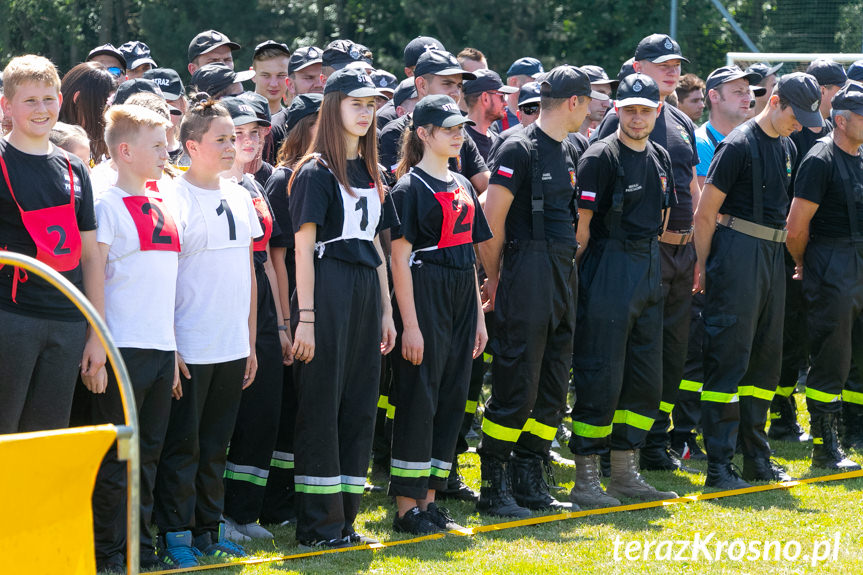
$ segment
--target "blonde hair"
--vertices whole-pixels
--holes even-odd
[[[68,151],[73,143],[84,147],[88,149],[90,145],[89,138],[85,130],[80,126],[58,121],[51,130],[49,138],[54,145]]]
[[[133,139],[141,128],[169,128],[171,124],[157,113],[139,105],[128,104],[110,106],[105,113],[106,128],[105,133],[105,140],[110,150],[113,154],[121,143],[128,142]]]
[[[166,120],[170,122],[170,108],[163,98],[155,94],[148,92],[140,92],[129,97],[124,103],[126,105],[135,105],[140,106],[157,113]]]
[[[59,75],[55,66],[49,59],[37,55],[29,54],[13,58],[7,65],[3,71],[3,90],[5,95],[9,100],[13,97],[18,87],[27,82],[40,82],[55,88],[59,95],[61,83]]]

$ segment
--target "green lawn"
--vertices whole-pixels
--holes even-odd
[[[558,573],[740,573],[863,573],[863,532],[861,528],[863,477],[849,480],[804,485],[794,488],[650,509],[574,519],[465,537],[449,535],[442,539],[377,550],[359,550],[295,560],[206,571],[213,574],[360,573],[515,573],[552,575]],[[772,561],[774,547],[767,555],[772,559],[714,560],[701,555],[695,560],[668,560],[669,543],[655,557],[656,544],[664,539],[693,541],[697,532],[703,539],[714,533],[708,551],[713,555],[716,541],[731,543],[740,538],[746,546],[777,540],[791,558],[796,551],[793,540],[800,544],[800,559]],[[395,505],[383,494],[366,494],[356,529],[385,541],[406,539],[390,529]],[[704,474],[653,472],[644,474],[649,481],[661,489],[673,489],[682,495],[702,493]],[[775,443],[776,457],[793,476],[801,478],[819,475],[809,472],[809,446]],[[275,540],[245,546],[256,557],[298,554],[293,528],[277,528]],[[457,503],[448,505],[455,518],[467,527],[498,522],[477,514],[471,505]],[[475,454],[466,454],[462,471],[473,488],[479,486],[479,461]],[[823,554],[838,532],[840,537],[837,551],[830,550],[830,559],[814,565],[810,557],[818,539]],[[625,553],[627,542],[634,556],[636,543],[652,542],[649,559],[626,560]],[[568,489],[572,485],[573,469],[556,467],[557,482]],[[692,462],[691,466],[704,470],[707,464]],[[863,453],[851,453],[853,458],[863,462]],[[731,557],[741,555],[739,543]],[[674,554],[680,549],[680,544],[673,544]],[[754,556],[760,547],[745,555]],[[565,498],[567,491],[561,491],[558,496]],[[615,560],[615,541],[619,552]]]

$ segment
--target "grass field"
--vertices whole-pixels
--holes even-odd
[[[364,573],[458,574],[475,573],[516,573],[520,574],[595,573],[605,575],[613,573],[863,573],[863,477],[849,480],[811,484],[793,488],[657,508],[580,518],[465,537],[449,535],[442,539],[377,550],[359,550],[283,562],[210,570],[205,573],[232,575],[304,573],[321,574]],[[366,494],[356,529],[387,542],[407,538],[391,531],[394,505],[384,494]],[[673,489],[681,495],[702,493],[704,474],[649,472],[643,475],[658,488]],[[824,474],[809,472],[810,445],[773,444],[777,458],[794,477],[803,478]],[[250,554],[258,557],[299,554],[292,527],[275,529],[275,540],[245,545]],[[703,540],[714,534],[707,548],[710,558],[700,552],[695,559],[673,560],[683,544],[675,543],[656,548],[657,543],[666,540],[694,542],[697,532]],[[499,522],[477,514],[471,504],[447,504],[456,520],[467,527]],[[463,472],[470,486],[479,487],[479,462],[476,454],[467,454]],[[557,492],[564,500],[573,479],[573,469],[555,466],[556,481],[568,490]],[[731,543],[740,538],[740,542],[716,561],[716,541]],[[642,546],[655,542],[644,560]],[[758,544],[778,541],[766,552]],[[690,465],[704,471],[707,464],[693,461]],[[812,555],[830,556],[824,561],[814,562]],[[851,453],[853,459],[863,462],[863,453]],[[691,546],[681,558],[692,557]],[[627,542],[633,559],[626,559]],[[780,560],[773,560],[778,546]],[[572,457],[564,447],[562,454]]]

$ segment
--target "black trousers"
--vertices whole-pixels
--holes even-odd
[[[160,534],[179,531],[192,530],[194,536],[217,533],[224,505],[224,475],[228,445],[234,426],[242,392],[243,376],[247,359],[246,358],[214,364],[187,364],[192,379],[186,379],[181,375],[183,398],[171,401],[171,410],[165,442],[157,470],[154,511],[154,518]]]
[[[863,365],[863,281],[863,244],[849,239],[813,239],[807,246],[804,263],[803,290],[808,311],[808,333],[812,348],[812,363],[806,385],[807,406],[811,414],[840,413],[842,407],[843,389],[851,371],[852,358],[857,365]],[[850,388],[847,397],[855,392]]]
[[[132,383],[139,424],[140,482],[140,541],[141,557],[155,553],[149,528],[153,509],[153,494],[157,467],[165,437],[171,408],[171,390],[174,376],[175,352],[129,348],[120,348],[121,353]],[[126,462],[117,460],[116,442],[106,453],[98,473],[92,499],[96,558],[101,561],[117,554],[125,554],[127,505],[126,494]],[[105,394],[93,394],[91,404],[93,425],[108,423],[120,425],[125,423],[119,388],[111,365],[106,365],[109,381]]]
[[[577,269],[575,263],[575,246],[536,241],[509,242],[505,248],[494,310],[495,335],[489,344],[494,357],[492,367],[493,381],[491,395],[485,410],[482,427],[483,433],[478,452],[481,456],[507,460],[512,451],[546,455],[565,411],[574,331],[577,287]]]
[[[240,524],[252,523],[259,519],[262,512],[271,463],[279,429],[279,420],[283,398],[283,370],[281,346],[278,334],[278,321],[271,287],[263,266],[255,266],[257,289],[257,319],[256,354],[258,366],[254,383],[242,393],[239,408],[227,458],[225,473],[225,515]]]
[[[692,286],[696,260],[695,248],[692,243],[681,246],[659,243],[662,278],[663,310],[662,359],[662,389],[658,415],[652,426],[644,444],[648,447],[665,447],[669,439],[668,433],[672,412],[677,401],[686,361],[691,312],[692,294]]]
[[[362,265],[347,263],[329,257],[315,258],[315,356],[308,364],[295,362],[294,369],[298,398],[295,438],[295,477],[298,542],[308,542],[341,538],[352,530],[364,489],[369,460],[380,377],[381,305],[380,286],[376,270]]]
[[[704,303],[704,292],[693,294],[690,315],[690,325],[684,373],[679,385],[678,398],[672,411],[672,419],[673,427],[670,433],[672,440],[676,442],[683,441],[697,432],[701,425],[701,394],[704,380],[703,369],[703,352],[704,326],[702,314]]]
[[[425,499],[429,489],[440,490],[446,487],[453,461],[456,441],[464,415],[471,371],[473,343],[475,339],[477,319],[476,277],[474,268],[458,270],[428,263],[419,263],[411,267],[416,314],[424,345],[423,361],[415,366],[400,356],[402,326],[398,325],[400,336],[397,342],[393,368],[398,372],[392,392],[397,406],[393,423],[389,495]]]
[[[808,344],[806,304],[803,295],[802,282],[793,279],[795,263],[786,249],[785,263],[786,297],[783,339],[782,362],[779,381],[775,395],[771,405],[770,419],[777,419],[781,417],[781,405],[793,400],[793,396],[801,369],[807,368],[809,364],[809,351]]]
[[[733,459],[739,432],[744,456],[751,458],[763,458],[771,456],[765,430],[769,406],[775,392],[780,375],[785,297],[784,259],[785,249],[783,244],[754,238],[723,226],[717,226],[706,266],[706,284],[704,362],[705,379],[702,394],[702,416],[705,445],[709,462],[726,463]]]
[[[583,257],[580,273],[579,306],[579,325],[580,343],[575,350],[573,376],[576,399],[572,409],[573,431],[568,447],[577,455],[590,455],[607,451],[636,449],[642,446],[659,410],[662,381],[662,300],[660,255],[657,238],[636,241],[605,239],[591,241]]]

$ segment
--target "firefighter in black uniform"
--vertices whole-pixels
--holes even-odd
[[[807,307],[807,327],[812,359],[806,387],[807,406],[810,413],[813,442],[812,466],[849,471],[861,467],[846,458],[839,444],[838,427],[844,398],[843,385],[848,378],[853,356],[858,366],[863,364],[863,229],[863,159],[860,148],[863,143],[863,85],[850,83],[833,97],[833,115],[835,127],[831,134],[817,141],[801,163],[795,179],[795,195],[788,218],[787,246],[796,264],[796,280],[802,275],[803,291]]]
[[[480,448],[482,483],[478,511],[490,514],[525,517],[530,509],[556,508],[565,506],[550,496],[541,471],[565,409],[575,322],[576,288],[575,185],[576,153],[567,139],[568,132],[577,131],[584,119],[591,99],[608,97],[591,91],[589,77],[578,68],[564,65],[547,72],[541,83],[541,110],[539,120],[502,144],[495,158],[484,210],[494,237],[480,245],[480,257],[488,277],[483,286],[486,307],[493,309],[495,330],[489,344],[494,358],[492,391],[484,415]]]
[[[821,95],[816,80],[807,74],[793,73],[782,77],[764,110],[755,118],[740,125],[719,144],[705,182],[705,188],[695,216],[695,241],[698,254],[697,289],[706,285],[704,359],[705,379],[702,394],[702,419],[708,462],[706,486],[732,490],[748,486],[745,480],[788,480],[786,472],[771,459],[765,430],[767,414],[778,383],[780,371],[785,290],[784,271],[785,218],[787,213],[787,192],[797,152],[788,136],[802,127],[819,127],[823,121],[818,111]],[[731,465],[739,433],[744,459],[742,480]]]
[[[636,449],[641,448],[659,412],[662,389],[662,295],[659,239],[663,226],[663,213],[673,186],[672,167],[668,152],[648,140],[662,106],[658,85],[651,77],[637,72],[624,78],[618,89],[615,110],[620,120],[614,133],[594,143],[583,155],[578,165],[580,280],[578,312],[579,340],[574,351],[573,371],[576,399],[572,412],[573,432],[569,445],[575,456],[577,478],[569,499],[586,507],[605,507],[619,504],[618,497],[658,500],[678,497],[674,492],[661,492],[645,482],[639,474]],[[602,490],[595,456],[610,451],[611,477],[608,495]]]

